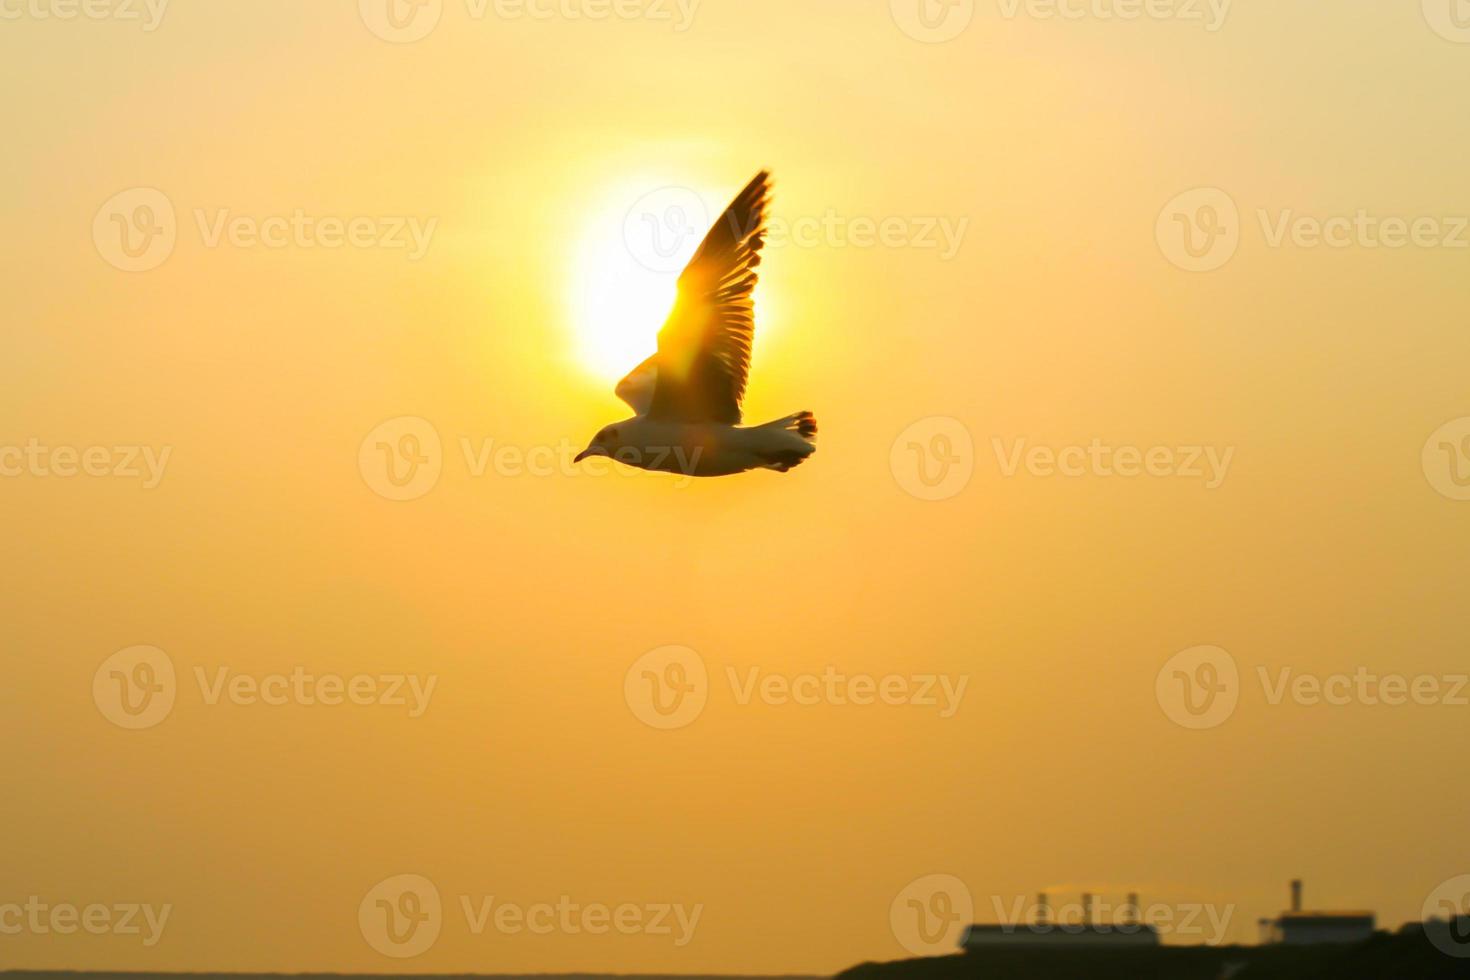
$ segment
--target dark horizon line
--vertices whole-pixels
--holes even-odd
[[[777,973],[658,973],[636,972],[577,972],[497,973],[475,972],[393,973],[325,971],[292,972],[280,971],[158,970],[9,969],[0,970],[0,977],[44,976],[53,977],[234,977],[239,978],[264,977],[379,978],[455,978],[523,978],[527,980],[590,980],[594,978],[614,978],[618,980],[752,980],[828,980],[829,974]]]

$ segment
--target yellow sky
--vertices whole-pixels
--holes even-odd
[[[9,967],[174,970],[821,972],[906,953],[894,899],[933,873],[962,881],[980,920],[1041,889],[1231,910],[1227,939],[1247,941],[1300,875],[1314,905],[1375,908],[1389,925],[1417,916],[1432,888],[1470,867],[1463,829],[1470,787],[1453,768],[1470,707],[1272,697],[1282,677],[1464,675],[1467,504],[1452,459],[1469,417],[1466,258],[1466,136],[1452,96],[1470,82],[1470,45],[1417,3],[1239,2],[1215,31],[1182,16],[1108,17],[1112,4],[1072,1],[1078,19],[1046,18],[1046,5],[980,0],[966,29],[941,44],[896,0],[709,0],[522,7],[446,0],[393,27],[371,1],[173,0],[153,26],[142,3],[62,20],[65,0],[0,0],[4,334],[0,346],[0,486],[9,550],[0,578],[8,650],[0,726],[8,750],[0,958]],[[810,408],[822,423],[818,455],[798,470],[699,483],[565,463],[602,426],[626,415],[610,387],[652,344],[668,272],[647,267],[643,219],[717,210],[762,166],[777,179],[747,417],[755,423]],[[1200,730],[1171,721],[1169,658],[1205,644],[1225,650],[1238,673],[1235,710]],[[403,874],[427,878],[443,901],[434,941],[412,958],[384,957],[372,939],[380,884]],[[474,917],[490,905],[700,910],[691,930],[517,929]],[[170,907],[161,935],[61,933],[4,913],[34,897],[52,905]],[[116,677],[137,681],[135,646],[155,647],[176,671],[164,715],[134,729],[107,699]],[[704,668],[703,711],[672,726],[637,695],[672,659]],[[1228,200],[1236,241],[1193,258],[1166,230]],[[358,676],[400,679],[404,703],[320,703]],[[1118,476],[1090,448],[1154,451],[1159,475]],[[1428,220],[1424,244],[1371,248],[1386,219]],[[1347,247],[1313,245],[1310,222],[1346,217]],[[174,239],[167,257],[121,244],[161,227]],[[905,703],[851,703],[887,680]],[[1081,469],[1053,473],[1037,446]]]

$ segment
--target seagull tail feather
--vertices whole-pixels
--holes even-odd
[[[817,425],[815,417],[812,412],[800,412],[759,427],[763,430],[775,430],[788,435],[780,436],[778,445],[761,452],[765,467],[784,473],[799,465],[815,452]]]
[[[818,428],[816,419],[813,413],[809,411],[802,411],[761,427],[779,429],[796,434],[810,444],[815,445]]]

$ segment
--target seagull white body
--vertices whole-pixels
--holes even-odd
[[[636,468],[704,477],[726,476],[762,468],[787,472],[815,452],[816,421],[811,412],[801,412],[761,426],[741,426],[740,404],[746,385],[754,327],[753,291],[765,235],[765,216],[769,198],[769,174],[763,170],[739,195],[709,233],[680,278],[676,307],[659,335],[659,352],[636,368],[617,385],[616,394],[637,413],[633,418],[603,428],[576,460],[603,455]]]
[[[804,427],[813,435],[815,430],[809,414],[802,413],[765,425],[752,427],[732,426],[719,423],[663,421],[639,415],[610,427],[616,433],[609,441],[618,447],[608,452],[585,452],[579,459],[589,455],[608,455],[615,460],[642,469],[702,477],[728,476],[760,468],[768,468],[784,472],[797,465],[815,451],[809,435],[801,435]]]

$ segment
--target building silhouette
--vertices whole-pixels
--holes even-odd
[[[1263,942],[1270,944],[1291,945],[1345,944],[1361,942],[1372,937],[1376,927],[1375,913],[1368,911],[1305,911],[1302,906],[1302,883],[1300,879],[1291,881],[1291,908],[1274,919],[1264,919],[1260,921]]]

